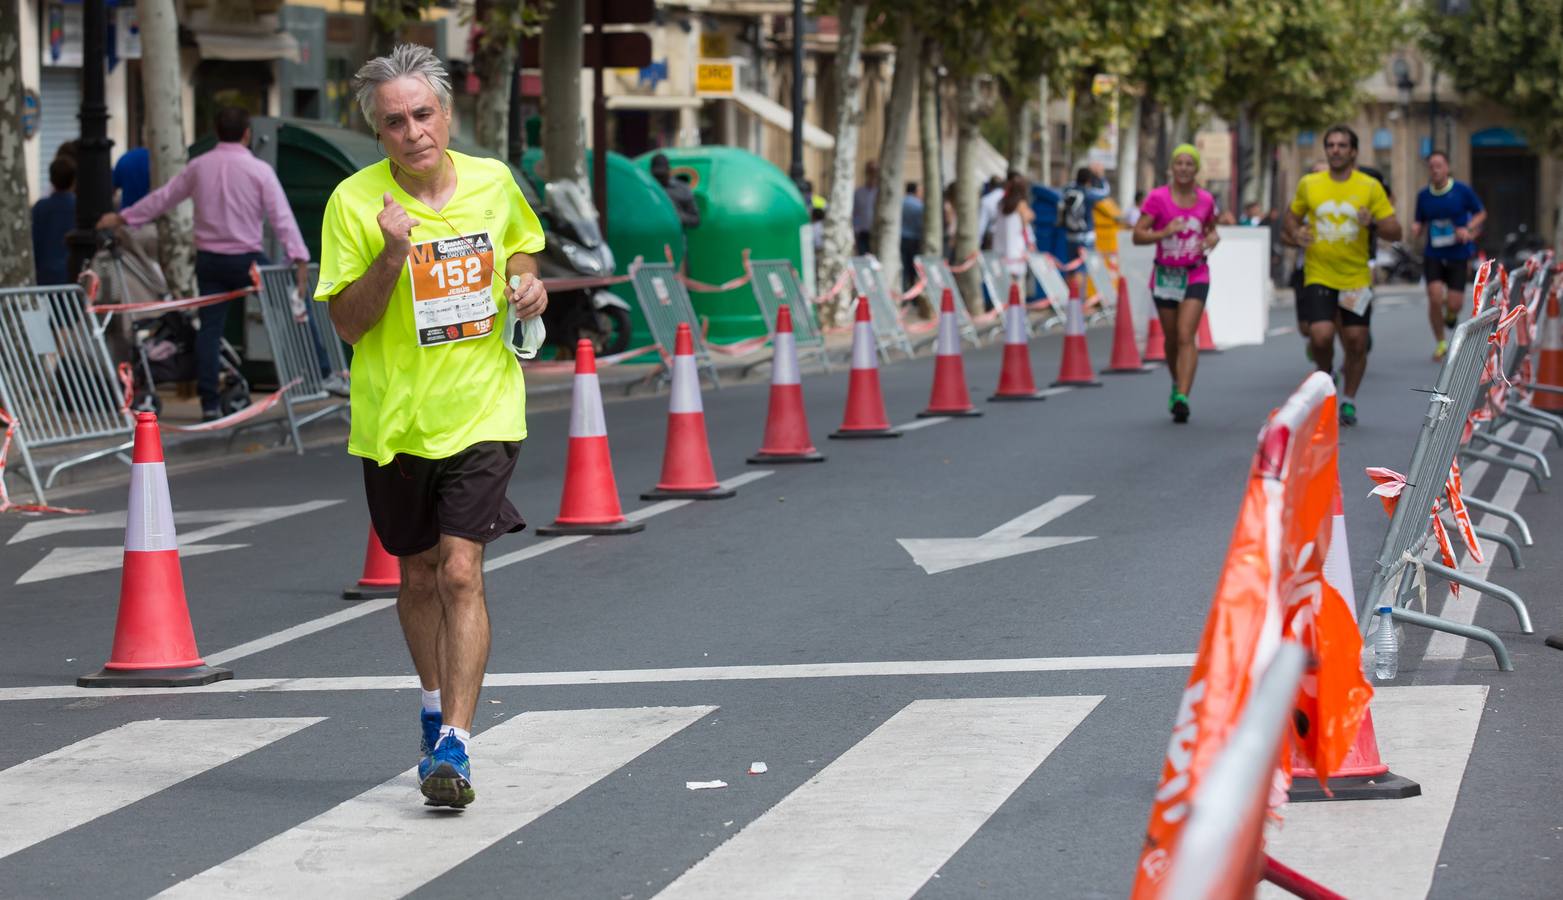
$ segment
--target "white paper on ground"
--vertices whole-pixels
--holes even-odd
[[[728,786],[726,782],[719,780],[711,781],[690,781],[686,782],[686,788],[690,790],[698,790],[724,788]]]

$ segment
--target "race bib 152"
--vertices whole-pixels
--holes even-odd
[[[487,231],[463,236],[438,238],[413,245],[407,263],[410,276],[414,320],[420,347],[428,347],[486,336],[494,330],[497,310],[492,293],[494,254],[492,242]]]

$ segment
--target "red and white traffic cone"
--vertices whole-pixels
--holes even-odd
[[[1141,373],[1149,371],[1141,358],[1136,343],[1131,303],[1125,279],[1120,277],[1116,279],[1117,301],[1114,317],[1114,344],[1108,367],[1105,371],[1109,373]]]
[[[975,417],[983,414],[971,402],[965,378],[963,360],[961,354],[959,327],[954,308],[952,291],[946,288],[942,293],[938,330],[935,346],[935,366],[929,406],[917,415],[921,418],[934,417]]]
[[[886,414],[878,373],[876,344],[872,328],[869,303],[866,297],[860,296],[857,301],[854,328],[849,388],[843,422],[839,429],[828,436],[834,439],[895,438],[903,433],[891,427]]]
[[[1145,348],[1143,359],[1147,362],[1165,362],[1167,358],[1165,349],[1166,337],[1160,322],[1159,314],[1153,309],[1147,330]]]
[[[661,478],[653,489],[640,495],[647,500],[682,499],[710,500],[734,497],[736,490],[723,487],[716,481],[705,424],[698,371],[693,351],[692,334],[688,323],[678,323],[673,361],[667,434]]]
[[[362,575],[356,584],[343,590],[342,599],[349,600],[387,599],[398,596],[400,583],[399,560],[386,552],[371,522],[369,528]]]
[[[1033,376],[1029,352],[1027,311],[1021,300],[1019,284],[1011,282],[1008,301],[1004,311],[1004,341],[1001,372],[998,386],[990,401],[1038,401],[1046,399],[1046,395],[1037,390]]]
[[[537,529],[538,535],[605,535],[634,533],[644,530],[644,523],[627,521],[621,510],[612,464],[593,347],[589,340],[581,339],[577,345],[567,460],[559,516],[552,524]]]
[[[1294,802],[1363,799],[1399,799],[1421,795],[1420,785],[1392,772],[1380,757],[1371,712],[1369,708],[1365,713],[1353,746],[1329,780],[1330,794],[1325,793],[1315,771],[1303,764],[1295,765],[1292,772],[1293,783],[1288,798]],[[1356,605],[1342,501],[1338,490],[1334,498],[1331,542],[1325,557],[1323,572],[1325,580],[1339,592],[1347,606],[1355,612]]]
[[[1197,333],[1197,348],[1199,353],[1213,353],[1219,351],[1213,339],[1209,324],[1208,310],[1202,312]]]
[[[782,304],[778,310],[773,346],[772,377],[766,424],[761,448],[746,461],[752,464],[823,462],[825,458],[812,443],[804,405],[791,316],[789,304]]]
[[[1072,296],[1068,306],[1059,376],[1052,386],[1100,387],[1102,382],[1096,381],[1090,359],[1082,304],[1078,297]]]
[[[1536,378],[1538,384],[1559,388],[1563,388],[1563,310],[1560,310],[1559,293],[1553,289],[1546,301],[1540,341]],[[1563,394],[1540,390],[1533,392],[1532,405],[1537,409],[1553,412],[1563,411]]]
[[[202,685],[233,677],[231,671],[206,665],[197,648],[183,584],[170,496],[156,416],[150,412],[136,413],[130,487],[118,614],[110,659],[98,673],[78,677],[77,684],[83,687],[169,687]]]

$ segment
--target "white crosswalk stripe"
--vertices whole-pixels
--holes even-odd
[[[1100,695],[1075,697],[1027,697],[915,701],[657,895],[662,900],[726,900],[730,898],[909,898],[952,856],[1103,699]]]
[[[473,774],[481,805],[461,814],[419,806],[412,769],[158,895],[170,898],[355,896],[404,896],[533,821],[715,709],[710,706],[527,712],[474,736],[473,752],[482,764]]]
[[[281,739],[322,720],[318,718],[245,718],[229,719],[137,721],[106,731],[0,772],[0,859],[112,812]]]

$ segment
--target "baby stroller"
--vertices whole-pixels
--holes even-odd
[[[111,354],[116,363],[129,363],[133,376],[130,410],[161,413],[163,404],[156,385],[193,381],[196,377],[196,320],[192,310],[173,310],[154,317],[121,316],[119,322],[103,321]],[[137,303],[171,299],[171,294],[155,254],[155,230],[149,225],[141,229],[99,230],[99,248],[90,265],[101,282],[104,303]],[[230,415],[251,405],[250,386],[241,373],[242,358],[224,337],[219,349],[219,403],[222,416]]]

